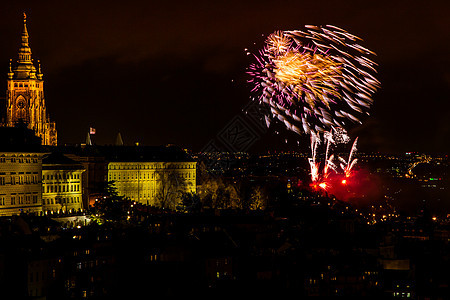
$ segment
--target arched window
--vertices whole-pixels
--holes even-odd
[[[26,120],[26,102],[25,98],[21,97],[19,97],[16,102],[16,118],[15,118],[17,121],[22,120]]]

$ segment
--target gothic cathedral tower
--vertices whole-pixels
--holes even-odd
[[[8,74],[6,102],[6,125],[11,127],[24,122],[30,130],[31,128],[42,140],[42,145],[46,145],[57,146],[57,134],[55,122],[50,122],[46,109],[43,87],[44,83],[39,61],[37,70],[31,58],[31,50],[28,39],[29,37],[26,25],[26,16],[24,13],[24,26],[21,38],[21,46],[19,50],[17,64],[12,70],[11,61]]]

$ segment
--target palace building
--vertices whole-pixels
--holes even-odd
[[[42,145],[57,146],[57,134],[55,122],[51,122],[47,112],[44,95],[44,83],[39,60],[37,69],[31,57],[31,49],[29,45],[29,37],[26,24],[26,16],[24,13],[24,22],[20,48],[19,48],[17,64],[13,65],[11,60],[8,75],[7,86],[5,119],[3,126],[12,127],[20,123],[26,124],[28,128],[33,130],[36,136],[42,138]]]
[[[82,175],[85,170],[81,164],[69,158],[58,152],[54,152],[43,157],[42,162],[42,209],[45,214],[61,213],[71,213],[80,212],[83,210],[82,187]]]
[[[119,195],[123,195],[138,203],[155,206],[161,205],[165,207],[174,208],[180,199],[181,193],[185,192],[192,193],[196,193],[196,162],[190,161],[159,162],[137,161],[116,161],[108,163],[108,180],[113,181]]]
[[[7,216],[18,215],[22,213],[27,213],[39,215],[42,214],[42,193],[41,189],[42,159],[43,154],[40,150],[40,139],[34,135],[33,131],[29,129],[21,127],[4,127],[0,129],[0,160],[0,216]]]
[[[147,147],[143,146],[133,147],[119,146],[121,147],[105,147],[104,152],[108,161],[107,172],[107,180],[113,182],[119,195],[123,195],[133,201],[144,205],[159,206],[166,208],[175,209],[180,202],[182,193],[196,193],[196,162],[182,150],[175,147]]]

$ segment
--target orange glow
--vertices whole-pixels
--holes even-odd
[[[302,87],[306,84],[311,88],[311,94],[306,94],[305,99],[311,108],[315,107],[315,100],[319,100],[329,108],[329,102],[328,98],[324,96],[324,90],[328,95],[339,96],[333,84],[334,80],[341,77],[341,64],[326,56],[318,54],[302,53],[291,51],[278,56],[275,62],[275,75],[277,79],[287,85],[291,85],[295,87],[293,91],[299,95],[303,93]],[[272,46],[280,52],[287,48],[286,41],[281,41]],[[315,84],[310,84],[311,81]]]

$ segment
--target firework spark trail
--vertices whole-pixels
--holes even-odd
[[[316,162],[316,160],[317,148],[320,142],[320,139],[313,135],[311,135],[311,158],[307,158],[310,165],[311,177],[313,184],[317,183],[319,179],[319,167],[320,163]]]
[[[254,84],[253,91],[257,93],[259,101],[270,108],[270,117],[279,120],[290,130],[300,134],[322,133],[330,129],[334,126],[341,127],[345,126],[347,122],[360,123],[363,116],[367,114],[372,102],[371,96],[378,89],[380,84],[373,74],[376,70],[377,64],[367,57],[376,54],[358,44],[361,39],[335,26],[330,25],[322,26],[306,25],[304,30],[284,31],[276,31],[267,38],[265,46],[256,57],[256,63],[252,64],[248,73],[253,77],[249,81]]]
[[[340,165],[343,171],[346,178],[350,177],[351,175],[352,170],[358,159],[353,159],[353,156],[357,149],[356,147],[358,139],[359,138],[356,138],[353,144],[347,161],[344,159],[340,157],[339,158],[339,159],[342,163]]]
[[[335,170],[335,166],[333,163],[334,155],[329,156],[330,148],[330,147],[332,143],[334,144],[335,142],[333,138],[332,130],[324,133],[324,138],[327,142],[325,157],[325,163],[323,172],[323,176],[324,178],[328,178],[329,174],[329,170],[330,166],[333,170]]]
[[[320,135],[311,135],[311,156],[308,160],[310,167],[311,173],[312,188],[326,190],[332,188],[332,183],[329,179],[329,176],[333,170],[336,174],[339,174],[338,166],[334,162],[335,156],[331,152],[332,145],[335,145],[339,143],[347,143],[350,139],[344,129],[340,128],[331,128],[333,129],[323,134],[323,140],[326,144],[324,165],[321,171],[320,164],[317,159],[317,152],[322,140]],[[353,159],[354,155],[357,150],[357,144],[358,138],[356,138],[353,144],[347,160],[339,156],[338,157],[338,161],[340,161],[340,167],[345,178],[342,183],[347,184],[346,178],[350,177],[353,169],[356,164],[358,159]]]

